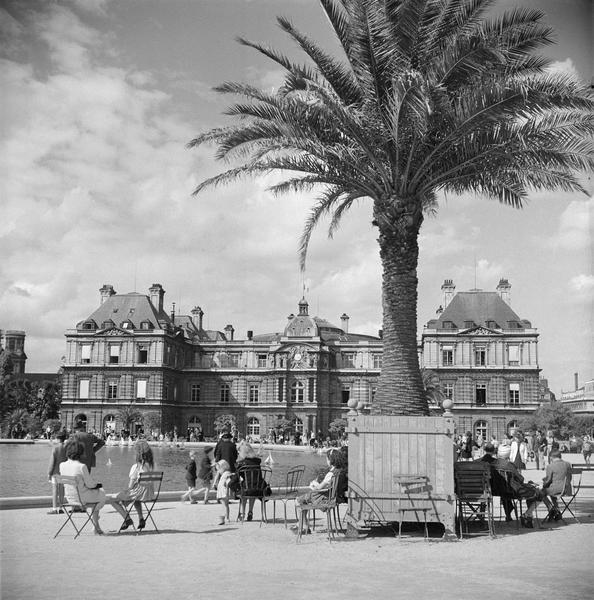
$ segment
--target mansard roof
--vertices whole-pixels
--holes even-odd
[[[515,312],[496,292],[485,292],[481,290],[473,290],[465,292],[458,292],[438,318],[429,321],[426,326],[433,329],[466,329],[472,327],[482,326],[492,329],[518,329],[531,328],[530,322],[522,319]]]
[[[101,329],[104,322],[111,321],[117,326],[124,322],[130,321],[134,329],[140,329],[140,323],[144,321],[150,321],[154,329],[164,329],[168,326],[172,327],[173,325],[169,316],[163,311],[159,312],[150,301],[149,297],[143,294],[135,292],[124,294],[116,294],[106,298],[102,304],[86,319],[78,324],[77,327],[83,323],[90,321],[94,321]]]

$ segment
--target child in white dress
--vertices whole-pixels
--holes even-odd
[[[216,467],[218,474],[217,492],[216,496],[218,501],[225,506],[225,514],[220,516],[220,524],[224,524],[226,519],[228,524],[230,522],[229,515],[230,517],[229,502],[229,483],[232,476],[229,463],[225,460],[221,460],[216,463]]]

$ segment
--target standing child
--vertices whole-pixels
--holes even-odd
[[[60,474],[59,465],[67,460],[65,445],[65,441],[68,436],[64,429],[55,436],[59,443],[53,447],[48,469],[48,479],[52,485],[52,508],[47,514],[59,514],[63,512],[59,507],[59,503],[63,500],[64,491],[62,485],[56,483],[54,476]]]
[[[196,491],[197,466],[195,460],[196,455],[195,451],[190,451],[189,456],[190,459],[186,467],[185,477],[188,489],[181,497],[181,501],[184,502],[189,499],[194,505],[197,501],[192,498],[192,493]]]
[[[229,510],[229,483],[232,476],[229,463],[225,459],[217,461],[216,466],[218,474],[217,495],[217,499],[225,508],[225,514],[220,516],[220,524],[225,524],[225,519],[229,522],[230,511]]]
[[[200,494],[203,490],[204,494],[204,504],[208,504],[209,493],[212,483],[212,470],[211,455],[213,448],[207,445],[204,449],[203,457],[200,462],[200,467],[198,471],[198,477],[196,485],[196,494]]]

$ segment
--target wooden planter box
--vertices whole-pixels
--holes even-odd
[[[349,527],[359,530],[373,525],[397,522],[436,522],[444,525],[446,539],[454,535],[455,503],[453,470],[454,466],[454,419],[447,417],[373,415],[348,416],[349,466],[348,470],[349,486],[349,504],[348,521]]]

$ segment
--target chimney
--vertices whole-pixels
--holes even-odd
[[[174,301],[172,304],[171,319],[172,323],[175,323],[175,308],[176,306]]]
[[[379,329],[381,330],[378,330],[378,337],[381,339],[383,339],[383,329]]]
[[[104,284],[102,288],[99,290],[100,292],[101,305],[107,299],[116,294],[116,292],[113,287],[112,285]]]
[[[496,290],[501,298],[503,300],[509,305],[511,305],[511,296],[510,292],[512,288],[507,279],[501,278],[497,287]]]
[[[163,312],[163,300],[165,291],[160,284],[156,283],[149,288],[150,300],[153,305],[159,314]]]
[[[349,320],[349,316],[345,313],[343,313],[341,317],[341,320],[342,328],[345,333],[348,333]]]
[[[251,341],[253,338],[253,330],[248,330],[247,333],[247,339]]]
[[[234,337],[234,329],[232,325],[228,323],[224,329],[224,330],[229,341],[233,341]]]
[[[452,299],[453,299],[455,290],[455,286],[452,279],[445,279],[441,289],[443,293],[443,303],[442,305],[444,309],[448,306]]]
[[[578,373],[574,373],[574,388],[576,392],[579,388],[578,379]]]
[[[196,305],[191,311],[192,319],[194,324],[198,330],[202,330],[203,326],[203,317],[204,313],[200,307]]]

